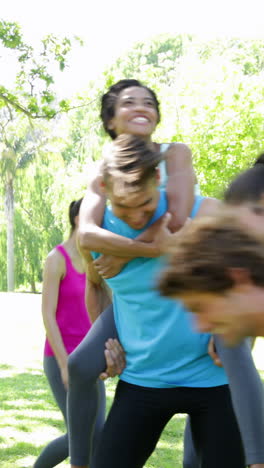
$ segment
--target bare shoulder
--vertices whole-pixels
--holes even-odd
[[[197,213],[197,217],[202,216],[206,216],[215,215],[217,211],[221,209],[222,205],[222,202],[219,200],[214,198],[208,197],[206,197],[202,202],[199,209]]]
[[[169,148],[176,150],[176,149],[186,151],[191,151],[188,145],[182,142],[172,142],[169,144]]]
[[[62,254],[55,248],[49,252],[49,253],[45,261],[44,271],[49,274],[55,275],[59,275],[61,276],[65,274],[66,269],[65,260]]]
[[[192,168],[192,154],[190,148],[186,144],[177,142],[175,143],[170,143],[167,149],[164,153],[164,157],[171,170],[181,171]]]
[[[179,157],[179,156],[188,158],[192,156],[191,150],[187,144],[180,142],[172,142],[174,143],[170,143],[166,152],[167,157],[171,157],[176,156],[174,157]]]
[[[91,188],[92,190],[95,189],[97,190],[100,183],[102,179],[102,161],[100,160],[96,160],[98,161],[93,161],[88,164],[90,165],[87,165],[88,183],[88,189]]]

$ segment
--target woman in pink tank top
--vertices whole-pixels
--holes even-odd
[[[62,244],[57,246],[48,254],[45,264],[43,276],[42,305],[42,312],[46,333],[46,338],[44,350],[44,370],[54,396],[61,410],[67,425],[66,410],[66,404],[68,384],[68,371],[67,367],[68,355],[78,346],[92,325],[85,304],[85,274],[82,259],[77,249],[76,242],[76,234],[79,211],[82,199],[71,202],[69,209],[69,218],[71,229],[69,238]],[[51,442],[44,448],[34,465],[35,468],[42,468],[53,467],[67,458],[69,454],[68,441],[68,435],[65,434]]]

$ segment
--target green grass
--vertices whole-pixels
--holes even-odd
[[[35,459],[45,445],[54,438],[64,433],[64,425],[61,414],[54,401],[42,370],[42,355],[44,336],[40,310],[40,296],[27,294],[8,294],[0,293],[0,311],[1,317],[0,340],[0,375],[1,381],[0,404],[0,466],[4,468],[24,468],[32,467]],[[182,468],[183,433],[185,424],[185,416],[179,415],[173,418],[166,427],[163,433],[155,452],[146,464],[146,468]],[[254,351],[254,355],[258,368],[264,370],[263,349],[264,340],[258,338]],[[107,381],[107,404],[109,409],[115,389],[116,379]],[[70,466],[67,461],[57,466],[66,468]]]

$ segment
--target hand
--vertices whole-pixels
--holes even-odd
[[[168,227],[171,233],[179,232],[185,225],[179,220],[176,212],[172,211],[170,211],[171,215],[171,217],[170,221],[168,225]]]
[[[69,380],[68,369],[67,365],[63,367],[60,370],[62,381],[66,390],[68,391],[69,385]]]
[[[264,468],[264,463],[259,463],[261,464],[254,464],[248,466],[251,468]]]
[[[126,367],[126,363],[125,354],[124,350],[117,339],[109,339],[105,344],[106,347],[105,352],[106,363],[107,365],[106,370],[100,374],[100,379],[103,380],[107,379],[109,377],[114,377],[117,375],[121,374],[125,367]]]
[[[166,248],[170,241],[172,235],[168,227],[169,223],[171,219],[171,214],[168,212],[164,214],[164,215],[161,219],[154,237],[153,243],[157,246],[161,254],[165,253],[166,252]]]
[[[160,248],[161,253],[168,253],[171,247],[173,247],[178,238],[182,236],[188,228],[191,223],[191,219],[187,218],[186,222],[182,228],[176,232],[172,233],[169,228],[170,223],[171,219],[171,213],[166,213],[163,217],[159,229],[156,234],[154,238],[154,242],[158,245],[159,250]]]
[[[179,223],[177,220],[176,214],[173,212],[171,214],[171,219],[169,223],[168,227],[172,234],[174,234],[174,238],[176,238],[184,233],[186,229],[190,224],[191,222],[191,218],[187,218],[184,223],[184,224]]]
[[[214,339],[214,338],[212,335],[208,344],[208,353],[212,359],[215,365],[219,367],[222,367],[222,364],[220,359],[216,351]]]
[[[122,269],[125,265],[130,259],[131,258],[118,257],[110,255],[102,255],[92,262],[94,263],[93,264],[100,276],[105,279],[110,278],[117,275]]]

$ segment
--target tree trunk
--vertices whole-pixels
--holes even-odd
[[[7,224],[7,291],[14,291],[14,283],[15,285],[14,276],[14,202],[13,183],[13,179],[11,176],[6,183],[5,204],[5,208]]]

